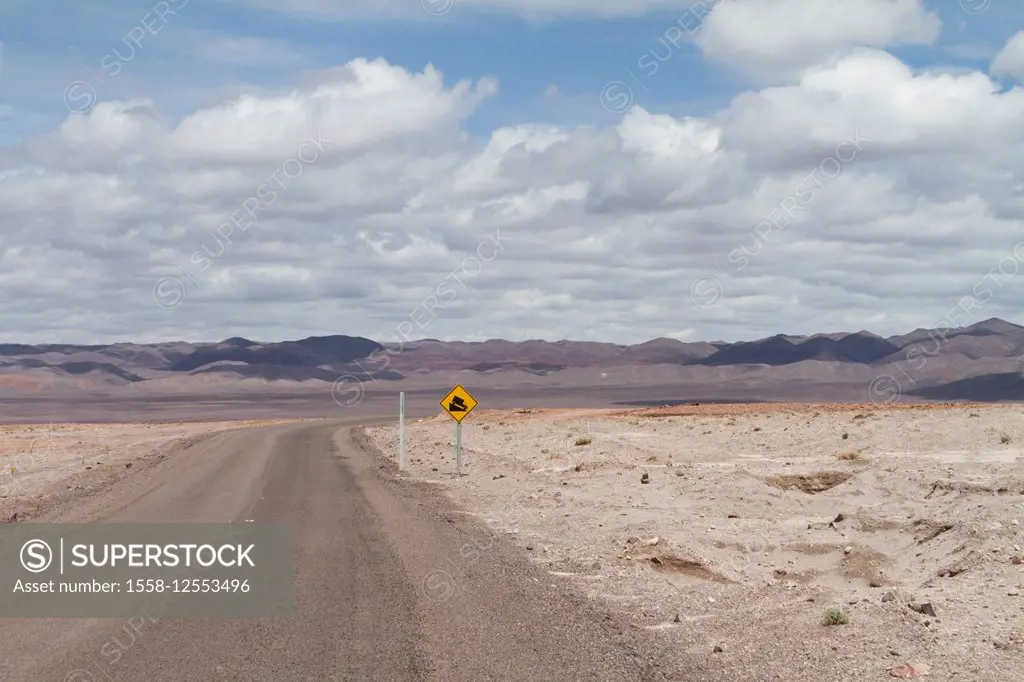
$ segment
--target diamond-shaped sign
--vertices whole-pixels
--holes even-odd
[[[440,403],[443,410],[459,423],[479,404],[476,400],[461,384],[451,390]]]

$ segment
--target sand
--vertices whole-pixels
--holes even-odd
[[[463,477],[454,477],[454,423],[445,415],[406,424],[408,465],[403,475],[435,484],[494,532],[508,536],[567,589],[582,591],[655,637],[671,637],[681,655],[696,657],[720,680],[889,680],[910,666],[936,680],[1023,680],[1024,671],[1024,409],[1016,406],[920,406],[882,409],[874,405],[703,405],[659,410],[478,410],[463,423]],[[368,434],[386,456],[397,456],[397,427],[367,428]],[[846,624],[825,625],[826,609],[839,609]]]

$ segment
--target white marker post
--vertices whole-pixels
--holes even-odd
[[[400,413],[399,417],[400,421],[399,437],[400,441],[399,446],[399,470],[405,470],[405,430],[404,426],[405,416],[405,391],[400,392],[400,401],[399,409]]]

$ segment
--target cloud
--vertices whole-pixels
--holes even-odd
[[[287,41],[282,39],[253,36],[237,36],[217,31],[189,31],[179,30],[175,43],[179,51],[190,58],[199,59],[206,63],[220,63],[232,66],[247,67],[259,67],[292,68],[303,65],[305,61],[304,56]]]
[[[835,0],[724,0],[715,6],[695,35],[698,46],[706,56],[754,76],[767,80],[792,79],[801,71],[850,47],[868,47],[881,48],[900,45],[929,45],[938,38],[941,28],[940,17],[924,8],[923,0],[860,0],[854,3]]]
[[[1024,31],[1020,31],[1011,37],[1003,48],[992,61],[989,71],[996,76],[1008,76],[1024,83]]]
[[[739,93],[725,108],[706,117],[674,116],[636,106],[609,126],[522,123],[472,135],[468,129],[482,104],[499,95],[498,83],[484,75],[454,83],[430,65],[414,72],[382,60],[358,59],[299,81],[287,92],[251,94],[176,116],[144,99],[99,103],[85,115],[71,115],[54,129],[0,150],[0,225],[11,226],[0,271],[0,341],[210,340],[238,335],[262,340],[341,332],[387,339],[403,321],[420,338],[545,336],[627,342],[672,335],[698,340],[868,328],[887,334],[934,324],[968,294],[981,302],[977,317],[1012,316],[1023,302],[1024,158],[1024,89],[1003,88],[979,71],[957,75],[913,69],[882,50],[862,48],[824,59],[793,82]],[[715,278],[720,288],[715,305],[703,307],[691,298],[695,279]]]

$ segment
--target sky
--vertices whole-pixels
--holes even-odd
[[[0,343],[214,341],[234,336],[266,341],[345,333],[387,341],[408,338],[639,342],[664,336],[685,341],[748,340],[773,335],[867,330],[886,336],[922,327],[964,326],[995,316],[1024,324],[1024,3],[1001,0],[103,0],[0,0]]]

